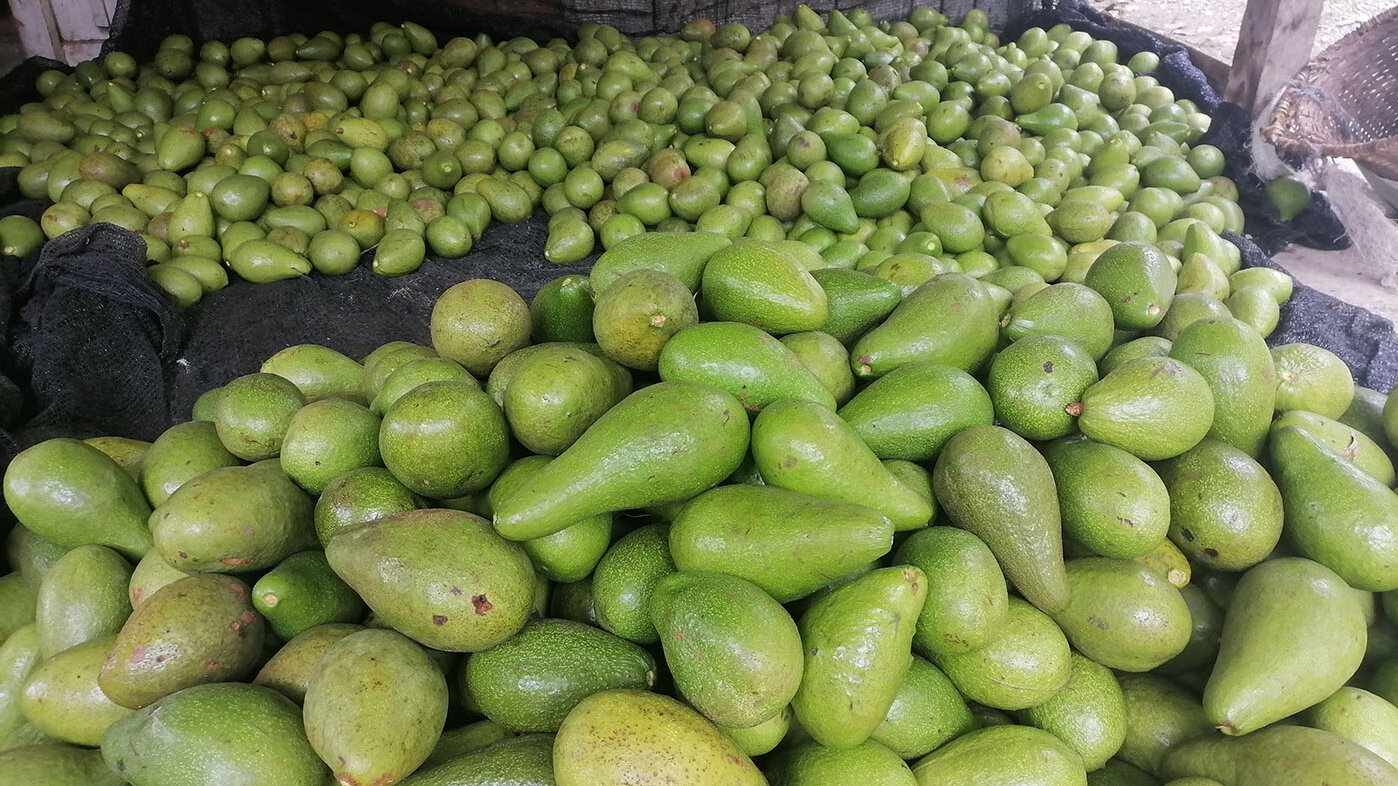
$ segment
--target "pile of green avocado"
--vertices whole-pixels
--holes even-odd
[[[1144,51],[1119,64],[1117,47],[1066,27],[1035,28],[1003,46],[978,10],[954,25],[931,8],[915,8],[906,21],[876,23],[865,10],[820,15],[801,5],[762,32],[696,19],[675,36],[629,39],[608,26],[583,25],[577,42],[454,38],[444,44],[422,26],[377,24],[367,35],[327,33],[204,43],[169,36],[149,64],[119,52],[37,79],[41,100],[0,119],[0,166],[18,166],[22,194],[52,203],[37,223],[23,216],[0,219],[0,250],[21,257],[75,227],[104,222],[141,233],[152,280],[185,306],[239,277],[253,283],[351,271],[366,257],[382,276],[410,274],[428,258],[460,259],[492,222],[523,223],[541,206],[550,214],[546,259],[571,264],[647,230],[703,232],[807,244],[832,267],[874,270],[907,288],[943,271],[986,277],[1009,289],[1080,273],[1102,249],[1116,241],[1159,243],[1188,266],[1186,290],[1226,301],[1237,253],[1218,233],[1242,231],[1244,220],[1220,150],[1198,142],[1210,118],[1152,77],[1160,58]],[[1265,324],[1270,300],[1252,291],[1232,306]]]
[[[4,474],[4,499],[16,517],[0,601],[0,784],[551,786],[967,786],[1177,786],[1398,786],[1398,497],[1391,454],[1398,439],[1398,396],[1357,387],[1342,360],[1315,345],[1269,346],[1250,323],[1189,305],[1174,258],[1141,241],[1113,244],[1088,268],[1085,280],[1009,290],[954,271],[903,287],[872,273],[827,267],[807,243],[651,232],[618,242],[587,275],[556,278],[527,303],[504,283],[477,278],[446,289],[431,313],[431,346],[392,341],[358,361],[320,345],[293,345],[197,400],[192,417],[148,443],[115,437],[46,440],[17,455]],[[1258,268],[1233,274],[1277,302],[1291,291],[1286,276]]]

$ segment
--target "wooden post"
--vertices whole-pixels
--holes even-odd
[[[1224,98],[1253,113],[1261,111],[1286,81],[1293,78],[1309,61],[1325,0],[1248,0]]]

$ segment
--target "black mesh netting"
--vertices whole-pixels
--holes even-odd
[[[0,264],[0,316],[9,333],[0,362],[0,457],[6,461],[15,449],[56,434],[80,436],[116,434],[149,440],[185,416],[198,393],[256,369],[264,358],[291,344],[319,342],[358,358],[388,339],[426,341],[429,312],[438,294],[458,281],[484,276],[507,282],[528,299],[547,280],[587,266],[557,267],[542,260],[546,222],[539,215],[519,226],[492,226],[466,259],[451,261],[430,258],[418,272],[393,280],[374,275],[363,265],[347,276],[318,276],[267,285],[236,282],[181,313],[145,278],[141,247],[130,234],[108,227],[91,227],[49,244],[37,258]],[[663,4],[645,0],[523,0],[438,4],[320,0],[122,0],[117,32],[109,46],[147,58],[163,36],[180,31],[205,40],[325,29],[366,29],[372,21],[411,19],[431,25],[440,34],[484,30],[509,34],[560,35],[582,22],[603,21],[635,34],[669,30],[696,16],[756,23],[794,5],[794,1],[748,3],[702,0]],[[1126,55],[1148,48],[1162,55],[1161,82],[1215,114],[1209,140],[1228,153],[1230,173],[1242,188],[1250,238],[1237,238],[1247,265],[1272,265],[1266,254],[1293,240],[1328,248],[1344,242],[1333,215],[1320,203],[1290,225],[1276,222],[1249,167],[1246,114],[1224,103],[1183,50],[1136,31],[1110,27],[1101,15],[1074,2],[1059,2],[1007,22],[1008,34],[1063,21],[1117,43]],[[1350,364],[1361,384],[1385,391],[1398,382],[1398,341],[1389,322],[1298,284],[1271,342],[1309,341],[1334,351]],[[54,63],[31,60],[0,82],[0,113],[33,98],[34,76]],[[43,205],[18,201],[11,171],[0,170],[0,214],[22,212],[36,217]],[[906,15],[912,0],[878,0],[861,4],[884,16]],[[1010,12],[1039,7],[1033,0],[1013,0],[993,6],[992,21],[1004,23]],[[939,5],[956,19],[974,3],[946,0]],[[839,0],[810,3],[818,9],[862,5]]]

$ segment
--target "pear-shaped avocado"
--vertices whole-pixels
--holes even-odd
[[[135,786],[193,786],[210,783],[237,783],[252,786],[318,786],[324,783],[328,774],[309,744],[298,707],[270,688],[237,683],[219,683],[186,688],[114,723],[102,741],[102,756],[109,767]]]
[[[117,463],[98,449],[78,440],[59,438],[39,443],[16,455],[5,470],[3,485],[5,502],[17,520],[35,534],[68,549],[87,544],[105,545],[137,560],[151,547],[151,535],[146,523],[151,509],[139,486]]]
[[[720,320],[751,324],[775,335],[820,329],[830,314],[827,294],[794,255],[779,245],[755,240],[744,240],[721,249],[710,257],[703,273],[702,289],[705,301]]]
[[[784,398],[768,407],[757,417],[752,430],[752,451],[756,466],[768,484],[818,498],[873,507],[888,518],[898,530],[915,529],[928,525],[934,511],[931,501],[904,484],[885,467],[851,427],[831,410],[813,402]]]
[[[759,328],[737,322],[710,322],[693,326],[680,331],[669,340],[660,354],[658,371],[662,380],[705,383],[733,394],[749,411],[759,412],[770,403],[783,398],[798,398],[816,402],[834,410],[835,398],[789,348]]]
[[[303,713],[305,732],[313,749],[330,767],[339,784],[396,783],[419,767],[435,747],[444,725],[448,706],[447,683],[438,667],[420,646],[394,631],[371,629],[356,632],[334,644],[322,659],[307,688]]]
[[[591,578],[590,601],[596,624],[614,634],[634,642],[648,644],[659,639],[650,615],[649,603],[656,585],[661,578],[676,571],[668,548],[666,526],[661,523],[641,527],[625,535],[609,548]]]
[[[1098,771],[1120,748],[1126,735],[1126,710],[1121,688],[1110,669],[1075,652],[1072,656],[1072,671],[1068,683],[1049,700],[1022,713],[1029,724],[1054,734],[1080,755],[1087,770]]]
[[[794,620],[776,601],[751,582],[734,576],[677,572],[659,580],[650,601],[650,613],[678,691],[691,705],[719,725],[746,729],[770,719],[790,703],[802,679],[802,643]]]
[[[1142,672],[1151,670],[1179,654],[1188,642],[1191,628],[1188,608],[1177,589],[1160,574],[1139,562],[1100,557],[1071,560],[1067,566],[1070,600],[1068,606],[1054,617],[1075,649],[1101,664],[1121,671]]]
[[[1071,676],[1071,651],[1064,635],[1048,616],[1022,600],[1012,597],[1009,602],[1007,621],[987,644],[979,649],[955,653],[933,652],[932,659],[949,677],[964,696],[983,705],[1004,710],[1019,710],[1039,705],[1061,690]]]
[[[952,739],[975,729],[978,725],[970,709],[949,678],[930,662],[915,656],[906,677],[886,715],[870,739],[887,747],[903,759],[914,759],[924,755]]]
[[[520,489],[495,503],[494,523],[501,535],[519,541],[552,534],[587,516],[691,498],[729,476],[738,466],[748,447],[749,427],[741,404],[730,394],[707,385],[687,382],[661,382],[633,393],[602,416],[544,472],[530,477]]]
[[[23,714],[43,732],[61,741],[87,746],[100,746],[104,733],[111,724],[131,713],[131,709],[115,704],[98,687],[98,674],[116,637],[108,636],[74,646],[42,662],[25,683],[19,702]]]
[[[1272,433],[1270,453],[1286,516],[1285,529],[1300,553],[1328,567],[1355,588],[1370,591],[1385,591],[1398,588],[1398,495],[1358,467],[1335,454],[1310,435],[1296,427],[1284,427]]]
[[[976,379],[959,368],[935,362],[915,362],[900,367],[873,382],[859,392],[839,410],[840,417],[852,426],[861,438],[880,459],[902,459],[912,461],[932,460],[953,435],[971,426],[992,424],[994,413],[990,396]]]
[[[47,658],[84,642],[113,635],[119,631],[132,611],[127,590],[133,567],[120,555],[105,546],[88,545],[76,548],[59,559],[45,576],[38,593],[35,614],[41,648]]]
[[[956,786],[973,783],[1017,784],[1021,786],[1087,786],[1086,773],[1082,760],[1074,750],[1049,732],[1027,726],[1003,725],[977,730],[956,739],[915,763],[912,768],[919,786]]]
[[[934,652],[964,652],[980,648],[998,634],[1008,619],[1008,595],[1004,574],[990,549],[974,533],[954,527],[938,526],[916,532],[903,541],[894,557],[895,564],[908,564],[920,568],[928,578],[927,599],[919,618],[913,642],[917,651],[927,654]]]
[[[285,348],[270,356],[260,367],[260,372],[275,374],[284,378],[296,385],[308,402],[336,396],[363,404],[367,403],[363,385],[364,368],[358,362],[328,347],[314,344],[302,344]]]
[[[828,747],[815,742],[806,742],[783,750],[764,763],[765,773],[773,784],[780,786],[834,786],[853,783],[877,783],[883,786],[916,786],[917,782],[906,762],[885,746],[870,739],[854,747],[840,748]]]
[[[137,563],[131,573],[128,588],[128,595],[132,609],[137,607],[162,587],[190,574],[191,573],[172,567],[166,562],[157,549],[153,549]]]
[[[1224,317],[1195,321],[1182,331],[1172,345],[1170,356],[1185,363],[1202,375],[1212,391],[1215,404],[1213,423],[1207,435],[1230,444],[1255,457],[1261,454],[1273,413],[1277,378],[1271,354],[1263,338],[1249,326],[1235,319]]]
[[[292,416],[305,404],[305,398],[293,382],[274,374],[254,373],[232,380],[223,387],[214,406],[213,420],[219,437],[228,451],[243,460],[258,461],[277,456]],[[268,242],[267,246],[289,254],[284,248]]]
[[[183,484],[210,470],[239,465],[238,458],[228,452],[219,438],[212,422],[192,421],[173,426],[161,434],[150,447],[143,463],[140,480],[146,495],[152,505],[159,506]]]
[[[440,381],[422,384],[401,397],[385,412],[379,433],[379,448],[386,467],[408,488],[416,493],[439,499],[453,498],[487,487],[503,469],[509,458],[509,434],[506,419],[499,406],[473,382]]]
[[[0,645],[0,742],[4,740],[26,721],[21,711],[19,701],[24,684],[41,660],[38,631],[32,623],[18,629]]]
[[[1078,425],[1083,434],[1094,440],[1119,447],[1144,460],[1153,461],[1174,457],[1194,447],[1211,430],[1214,414],[1214,397],[1206,379],[1192,368],[1173,358],[1143,357],[1118,367],[1084,392],[1080,403],[1070,405],[1069,412],[1078,416]]]
[[[472,703],[489,718],[512,732],[555,732],[572,709],[587,696],[600,691],[623,688],[650,689],[655,681],[656,660],[640,646],[588,625],[562,619],[544,619],[531,621],[519,634],[499,645],[469,658],[463,665],[460,681]]]
[[[554,786],[552,752],[554,739],[552,735],[532,734],[516,737],[507,737],[481,747],[474,748],[460,755],[436,763],[430,758],[421,769],[402,782],[403,786],[487,786],[491,784],[508,784],[512,786]]]
[[[1168,753],[1182,744],[1210,732],[1211,726],[1196,694],[1168,678],[1155,674],[1120,673],[1117,677],[1125,703],[1126,717],[1126,735],[1116,757],[1149,773],[1158,773],[1162,761]]]
[[[549,580],[560,582],[572,582],[584,579],[591,575],[597,564],[612,542],[614,515],[609,512],[581,519],[562,530],[544,537],[523,541],[522,546],[537,570]],[[518,460],[505,469],[492,485],[487,496],[487,504],[492,509],[497,502],[518,488],[531,476],[545,470],[554,459],[549,456],[528,456]]]
[[[922,285],[899,304],[884,322],[867,333],[855,343],[851,351],[851,363],[856,376],[860,378],[880,377],[901,366],[918,361],[935,361],[966,370],[976,369],[991,355],[998,340],[999,311],[985,286],[968,276],[948,272]]]
[[[1366,641],[1365,616],[1350,587],[1329,568],[1306,559],[1290,557],[1269,560],[1249,570],[1239,582],[1225,618],[1220,653],[1204,692],[1203,703],[1208,719],[1227,734],[1243,735],[1313,705],[1334,693],[1354,675],[1363,657]]]
[[[553,752],[554,774],[557,786],[595,786],[614,783],[683,783],[689,786],[765,786],[766,781],[755,766],[730,738],[696,712],[670,697],[642,691],[622,689],[598,692],[581,701],[566,718],[555,739]]]
[[[250,588],[236,578],[212,574],[197,574],[177,581],[161,589],[132,614],[118,634],[100,674],[99,683],[103,692],[120,706],[142,708],[169,694],[196,685],[245,677],[254,666],[262,650],[265,623],[250,605]]]
[[[1063,565],[1060,511],[1052,473],[1042,456],[1027,442],[1003,427],[977,426],[960,432],[948,442],[938,458],[933,475],[936,497],[954,524],[977,535],[995,555],[1008,581],[1029,601],[1048,613],[1055,613],[1067,607],[1069,592]]]
[[[1214,735],[1203,737],[1181,746],[1165,759],[1161,774],[1169,778],[1200,776],[1210,778],[1228,786],[1287,786],[1307,784],[1345,784],[1349,786],[1395,786],[1398,782],[1398,770],[1374,753],[1332,732],[1298,726],[1278,725],[1238,738]]]
[[[1309,434],[1336,455],[1348,461],[1368,474],[1385,487],[1392,487],[1398,480],[1394,465],[1383,445],[1387,443],[1387,438],[1380,433],[1377,441],[1362,431],[1344,422],[1313,413],[1300,410],[1290,410],[1280,414],[1272,423],[1271,431],[1275,432],[1290,425]],[[1360,401],[1361,397],[1357,395],[1355,401]]]
[[[147,453],[152,443],[120,437],[108,436],[88,438],[83,441],[92,446],[97,448],[114,460],[130,475],[139,482],[144,461]]]
[[[740,484],[721,486],[697,496],[683,507],[669,529],[669,548],[677,567],[682,571],[724,573],[749,580],[781,603],[799,599],[887,554],[893,543],[893,525],[882,513],[862,505],[824,500],[776,487]],[[792,559],[775,559],[775,555],[787,553],[798,542],[800,548],[790,552]]]
[[[332,571],[321,550],[308,550],[291,555],[259,579],[253,586],[253,604],[267,621],[269,627],[282,641],[290,640],[307,629],[325,624],[358,622],[364,617],[365,605],[356,593]]]
[[[590,280],[594,291],[600,293],[618,278],[632,271],[644,269],[666,272],[680,280],[693,292],[698,289],[705,265],[714,254],[732,243],[729,237],[715,233],[644,233],[626,239],[610,247],[597,260],[590,272]]]
[[[1382,697],[1356,687],[1347,686],[1305,712],[1307,725],[1337,734],[1376,753],[1391,765],[1398,766],[1398,708]]]
[[[1166,536],[1170,522],[1170,498],[1163,482],[1149,465],[1122,449],[1088,440],[1064,440],[1040,447],[1054,475],[1065,534],[1096,554],[1123,559],[1135,559],[1151,552]]]
[[[340,623],[321,625],[302,632],[282,646],[267,662],[251,682],[257,685],[264,685],[281,693],[299,704],[303,702],[306,690],[311,678],[318,669],[320,660],[335,643],[353,633],[363,629],[361,625]]]
[[[1088,270],[1084,283],[1102,295],[1112,307],[1117,327],[1128,330],[1144,330],[1154,327],[1161,321],[1172,304],[1177,282],[1176,273],[1168,257],[1152,245],[1137,240],[1117,244],[1103,252]]]
[[[886,716],[911,665],[911,641],[926,595],[926,576],[917,567],[901,566],[874,570],[818,599],[802,616],[799,627],[805,654],[804,673],[792,704],[799,721],[816,741],[835,748],[849,748],[867,740]]]
[[[314,505],[308,496],[290,480],[275,462],[244,467],[228,467],[211,470],[183,484],[151,515],[151,529],[158,551],[169,564],[184,571],[239,573],[268,569],[295,552],[317,546],[313,522]]]
[[[614,361],[565,345],[546,345],[521,363],[513,383],[506,389],[503,408],[513,436],[531,452],[555,456],[567,449],[598,418],[630,392],[629,373]]]
[[[1170,539],[1197,565],[1228,571],[1242,571],[1265,559],[1277,545],[1283,531],[1283,498],[1272,478],[1259,463],[1240,449],[1207,437],[1183,455],[1154,465],[1170,496]]]
[[[812,276],[826,292],[828,301],[828,317],[819,329],[833,336],[846,346],[850,346],[861,336],[888,316],[902,299],[901,289],[890,281],[863,272],[838,268],[811,271]]]
[[[77,783],[86,786],[120,786],[131,782],[107,767],[98,751],[65,744],[43,743],[22,746],[0,752],[0,773],[5,774],[6,782],[28,786],[70,786]]]
[[[335,534],[325,549],[331,569],[362,597],[377,616],[395,629],[432,648],[452,652],[471,652],[487,649],[511,637],[523,627],[533,604],[534,571],[521,547],[498,536],[484,519],[466,512],[443,509],[425,509],[388,516]]]

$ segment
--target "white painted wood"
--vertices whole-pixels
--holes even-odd
[[[11,11],[16,21],[22,47],[26,55],[47,57],[53,59],[64,59],[60,35],[50,7],[46,0],[10,0]]]
[[[1325,0],[1248,0],[1224,98],[1253,113],[1271,101],[1282,85],[1297,74],[1309,61]]]
[[[116,0],[10,0],[12,12],[18,24],[22,48],[27,55],[40,55],[74,64],[100,56],[101,46],[107,37]]]
[[[72,42],[99,40],[105,37],[106,30],[97,26],[94,14],[94,5],[100,5],[100,0],[48,0],[51,4],[54,16],[63,40]]]

